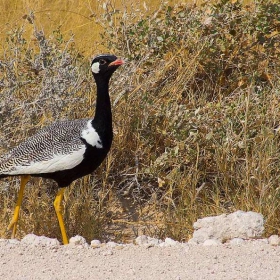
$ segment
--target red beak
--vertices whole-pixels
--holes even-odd
[[[112,66],[119,66],[124,64],[125,63],[124,60],[120,59],[116,59],[116,60],[110,63],[109,66],[109,67]]]

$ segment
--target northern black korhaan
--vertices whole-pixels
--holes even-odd
[[[0,178],[11,176],[21,176],[21,183],[17,202],[12,220],[8,227],[12,232],[12,238],[14,238],[16,233],[20,207],[22,202],[24,188],[30,177],[31,176],[47,178],[55,180],[59,189],[56,197],[54,201],[54,206],[61,231],[63,243],[68,245],[68,239],[65,228],[61,211],[61,203],[65,188],[71,184],[76,179],[91,173],[102,163],[110,149],[113,137],[112,124],[112,117],[109,93],[109,81],[114,71],[125,62],[113,55],[98,55],[92,60],[91,68],[97,87],[97,95],[95,115],[93,119],[84,119],[70,120],[57,122],[41,130],[36,134],[20,144],[0,158]]]

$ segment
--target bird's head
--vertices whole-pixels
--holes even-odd
[[[114,72],[120,65],[124,64],[124,62],[123,60],[118,58],[114,55],[106,54],[102,54],[104,55],[99,55],[95,57],[92,61],[91,65],[91,69],[94,76],[95,77],[102,76],[108,78],[112,77],[111,76]]]

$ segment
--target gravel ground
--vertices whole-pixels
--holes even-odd
[[[0,243],[0,279],[18,279],[23,280],[40,279],[49,280],[62,279],[93,279],[131,280],[135,279],[139,280],[158,279],[162,280],[205,279],[209,280],[214,279],[261,280],[280,279],[280,246],[273,246],[263,241],[247,241],[240,245],[227,244],[207,246],[203,245],[191,245],[179,243],[171,246],[142,246],[129,244],[124,246],[113,244],[115,246],[104,245],[99,248],[94,248],[90,246],[74,245],[53,245],[43,246],[2,239]]]

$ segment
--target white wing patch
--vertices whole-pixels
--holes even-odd
[[[38,162],[32,162],[26,166],[16,166],[14,171],[9,172],[9,175],[24,174],[32,174],[49,173],[57,171],[72,169],[73,168],[82,162],[84,153],[85,153],[86,147],[82,146],[80,149],[69,154],[58,154],[54,155],[52,159]]]
[[[98,134],[91,124],[91,120],[89,120],[87,124],[87,128],[85,128],[82,132],[81,137],[90,145],[97,148],[103,148],[103,146],[100,138]]]
[[[92,64],[91,68],[93,73],[98,74],[100,70],[99,66],[99,62],[96,62]]]

